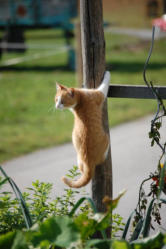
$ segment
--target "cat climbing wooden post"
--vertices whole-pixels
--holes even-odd
[[[105,44],[103,28],[102,4],[102,0],[89,1],[87,0],[80,0],[80,7],[81,29],[82,57],[83,57],[83,80],[85,88],[97,88],[102,81],[105,70]],[[92,197],[98,210],[101,212],[105,211],[105,206],[102,202],[103,197],[107,195],[112,199],[112,172],[111,151],[109,147],[109,152],[106,160],[103,164],[96,167],[95,174],[92,183]],[[103,122],[104,128],[109,135],[109,127],[108,120],[107,105],[105,100],[103,111]]]

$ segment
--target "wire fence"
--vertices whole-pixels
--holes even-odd
[[[41,44],[29,43],[25,44],[21,43],[12,43],[4,42],[4,41],[0,43],[0,48],[4,50],[11,49],[19,49],[21,50],[26,48],[27,49],[33,49],[37,50],[46,49],[51,50],[49,49],[53,50],[56,49],[54,50],[61,49],[62,47],[62,45],[58,45],[46,44]],[[71,46],[66,45],[65,47],[71,48]]]
[[[32,55],[27,55],[19,57],[12,58],[1,62],[0,65],[1,66],[3,67],[10,66],[25,62],[30,61],[36,59],[44,58],[57,55],[58,54],[70,51],[72,48],[72,47],[68,45],[60,46],[51,46],[53,47],[46,46],[34,45],[32,46],[35,50],[36,48],[42,50],[43,50],[48,48],[52,50],[50,51],[43,51],[36,53],[30,54]],[[23,48],[17,44],[11,44],[13,45],[9,48],[17,48],[21,49]],[[16,46],[18,45],[18,47]]]

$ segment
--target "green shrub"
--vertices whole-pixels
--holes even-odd
[[[29,191],[22,194],[30,213],[32,220],[33,225],[38,222],[41,222],[52,215],[59,216],[69,215],[71,210],[74,206],[78,197],[77,197],[80,191],[69,188],[64,188],[64,194],[58,196],[54,199],[51,198],[51,194],[53,189],[53,184],[42,182],[36,181],[32,183],[32,187],[26,189]],[[26,226],[22,212],[17,198],[15,198],[12,192],[3,192],[3,190],[0,194],[0,234],[19,229],[25,228]],[[124,219],[118,214],[113,214],[113,223],[112,227],[113,235],[115,238],[123,228],[124,224],[122,221]],[[89,203],[86,200],[79,208],[79,213],[88,219],[93,213],[92,209]],[[66,176],[73,178],[79,175],[78,169],[75,165]],[[0,176],[1,190],[6,183]],[[82,189],[83,194],[87,196],[87,193]]]

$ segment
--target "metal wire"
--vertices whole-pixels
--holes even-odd
[[[5,49],[3,50],[8,49],[19,49],[21,50],[27,48],[25,49],[45,50],[45,49],[52,50],[56,50],[60,49],[64,47],[71,50],[72,46],[68,45],[63,46],[59,45],[46,44],[42,44],[28,43],[29,44],[16,43],[0,42],[0,48]]]
[[[157,110],[155,115],[152,121],[151,122],[151,131],[155,130],[154,129],[155,123],[158,119],[164,117],[162,116],[166,116],[166,110],[162,100],[160,96],[154,87],[151,80],[149,83],[146,76],[147,69],[153,50],[155,34],[155,26],[153,26],[152,31],[152,35],[151,44],[147,59],[146,60],[143,71],[143,77],[144,81],[147,86],[151,91],[157,101]],[[164,155],[166,146],[164,145],[163,147],[161,144],[158,140],[154,138],[155,141],[161,149]],[[163,114],[159,116],[160,111],[164,112],[163,113]]]
[[[65,46],[63,47],[62,47],[58,50],[52,51],[42,52],[25,56],[21,57],[18,57],[6,60],[7,61],[2,62],[2,64],[0,64],[0,66],[4,67],[7,66],[15,65],[23,62],[30,61],[35,59],[46,58],[44,57],[54,56],[54,55],[68,51],[69,51],[69,47]]]

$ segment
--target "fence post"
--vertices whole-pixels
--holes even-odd
[[[102,4],[102,0],[80,0],[80,7],[81,29],[82,57],[83,59],[83,81],[86,88],[95,88],[99,86],[103,77],[105,70],[105,44],[103,27]],[[105,211],[105,206],[102,202],[103,196],[107,195],[112,198],[112,171],[111,154],[111,150],[109,150],[108,156],[104,164],[100,165],[96,167],[95,175],[92,182],[92,197],[96,205],[97,209],[101,212]],[[103,112],[103,122],[104,128],[109,135],[109,129],[107,107],[107,101],[105,101]]]

